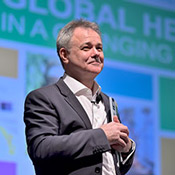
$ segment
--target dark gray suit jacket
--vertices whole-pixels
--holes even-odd
[[[37,175],[89,175],[102,174],[102,153],[111,150],[111,148],[105,135],[102,129],[92,129],[90,121],[85,111],[75,96],[61,78],[56,84],[55,84],[32,91],[27,97],[25,102],[24,121],[26,125],[26,136],[29,155],[33,162],[35,169]],[[119,174],[119,170],[124,175],[129,169],[133,161],[133,155],[124,166],[120,165],[120,170],[116,167],[117,174]],[[106,95],[102,93],[102,99],[104,103],[107,114],[108,122],[110,121],[109,99]],[[116,155],[114,150],[112,150],[115,163],[117,163]]]

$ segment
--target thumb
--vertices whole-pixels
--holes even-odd
[[[113,119],[114,122],[119,123],[120,123],[120,122],[117,116],[114,116]]]

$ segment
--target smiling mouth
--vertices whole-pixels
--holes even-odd
[[[101,64],[101,60],[100,62],[98,62],[95,60],[88,63],[89,64],[96,65],[100,65]]]
[[[99,63],[101,63],[101,61],[99,57],[95,57],[95,61]]]
[[[88,64],[98,64],[98,65],[102,63],[99,57],[95,57],[95,58],[92,59],[94,60],[89,61]]]

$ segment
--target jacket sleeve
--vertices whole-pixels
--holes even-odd
[[[134,159],[135,149],[136,151],[136,145],[134,141],[132,140],[131,139],[132,143],[132,147],[128,153],[121,153],[120,156],[122,158],[120,164],[120,170],[122,175],[126,174],[131,167],[133,163]]]
[[[42,161],[56,159],[59,161],[68,160],[74,160],[88,156],[91,156],[96,154],[100,154],[109,150],[110,150],[110,146],[104,133],[102,129],[88,129],[83,126],[76,115],[74,114],[72,109],[69,109],[68,104],[66,105],[62,104],[64,101],[58,102],[60,104],[60,112],[57,110],[52,102],[51,97],[43,91],[39,90],[35,90],[28,95],[25,102],[24,119],[26,126],[26,135],[28,150],[29,155],[33,161]],[[62,108],[66,108],[63,111]],[[71,111],[72,110],[72,113],[68,112]]]

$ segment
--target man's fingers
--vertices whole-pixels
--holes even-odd
[[[114,116],[113,119],[114,122],[119,123],[120,123],[120,122],[117,116]]]
[[[124,148],[126,146],[126,142],[121,138],[117,140],[117,144]]]
[[[126,144],[129,142],[129,139],[127,134],[125,133],[121,133],[120,136],[121,140],[122,138]]]
[[[117,116],[115,116],[114,115],[113,120],[115,123],[119,123],[124,127],[121,128],[121,132],[125,132],[129,137],[129,132],[128,127],[121,124]]]
[[[122,128],[121,131],[122,132],[127,134],[128,137],[129,135],[129,131],[127,127],[126,126]]]

